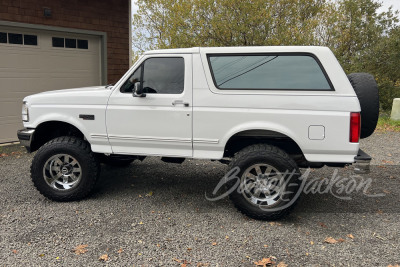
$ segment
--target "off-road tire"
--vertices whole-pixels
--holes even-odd
[[[348,75],[348,78],[359,100],[361,108],[361,131],[360,138],[366,138],[373,134],[377,124],[379,116],[379,95],[377,83],[372,75],[367,73],[353,73]]]
[[[93,191],[100,172],[99,164],[91,150],[88,142],[75,137],[65,136],[53,139],[45,144],[38,150],[33,159],[31,166],[31,177],[35,187],[39,190],[40,193],[51,200],[63,202],[80,200],[88,196]],[[66,190],[58,190],[52,187],[45,181],[44,174],[44,169],[46,162],[57,154],[65,154],[73,157],[80,164],[81,170],[81,178],[74,187]]]
[[[293,193],[284,192],[282,198],[289,201],[286,201],[279,199],[273,208],[275,210],[269,210],[264,207],[263,209],[249,202],[242,193],[237,190],[240,185],[237,185],[235,190],[230,194],[230,199],[238,210],[244,214],[254,219],[261,220],[277,220],[287,215],[293,209],[299,198],[300,192],[298,192],[301,184],[300,180],[301,174],[298,167],[293,159],[290,158],[287,153],[277,147],[265,144],[255,144],[247,147],[238,152],[234,157],[228,168],[232,170],[237,167],[241,170],[236,176],[241,180],[245,170],[259,164],[267,164],[272,166],[282,173],[288,171],[294,175],[290,176],[286,176],[288,181],[287,185],[291,184],[290,188],[286,188]],[[228,188],[232,188],[237,181],[232,180],[228,182]],[[290,206],[286,204],[291,203]]]

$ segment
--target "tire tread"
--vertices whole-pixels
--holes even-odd
[[[62,136],[49,141],[40,148],[37,152],[33,160],[30,168],[32,180],[34,185],[41,194],[46,197],[52,200],[62,202],[74,201],[82,199],[88,196],[93,190],[95,186],[99,176],[100,170],[99,164],[97,160],[91,150],[90,145],[87,141],[82,140],[82,139],[70,136]],[[73,191],[73,193],[64,195],[60,194],[54,194],[51,190],[53,189],[44,187],[42,185],[39,181],[43,178],[42,171],[42,167],[35,163],[42,155],[50,150],[57,149],[60,145],[66,147],[77,150],[85,156],[83,157],[87,157],[87,161],[89,166],[88,171],[92,179],[88,179],[88,183],[86,183],[86,186],[78,188],[79,189]]]
[[[273,155],[281,161],[285,161],[291,168],[300,174],[299,168],[294,160],[285,152],[277,147],[266,144],[255,144],[247,147],[236,153],[229,165],[229,169],[231,169],[242,164],[247,160],[249,155],[265,156],[269,155]],[[249,217],[259,220],[277,220],[289,214],[296,205],[292,205],[285,209],[279,211],[267,213],[263,213],[255,212],[250,209],[248,209],[244,206],[239,204],[236,198],[240,196],[234,194],[230,194],[230,198],[237,209],[243,214]]]

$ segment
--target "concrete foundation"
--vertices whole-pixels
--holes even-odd
[[[393,103],[391,115],[391,119],[393,120],[400,121],[400,98],[395,98],[393,101]]]

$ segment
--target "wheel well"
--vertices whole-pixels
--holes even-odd
[[[56,121],[48,121],[50,122],[45,122],[36,127],[35,132],[31,146],[31,152],[35,151],[41,147],[45,143],[55,138],[62,136],[72,136],[84,139],[83,133],[79,129],[72,125],[68,123]]]
[[[297,162],[300,163],[305,160],[304,154],[298,145],[294,140],[287,136],[278,132],[266,130],[246,130],[238,133],[232,136],[228,141],[225,147],[224,156],[229,158],[234,156],[234,154],[247,146],[260,143],[264,143],[276,146],[284,151]]]

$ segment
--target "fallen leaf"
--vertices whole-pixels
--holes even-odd
[[[11,251],[15,254],[19,253],[18,252],[18,251],[14,249]]]
[[[121,248],[116,252],[119,254],[121,254],[123,251],[123,249]]]
[[[283,262],[279,262],[281,263],[278,263],[277,267],[288,267],[288,265]]]
[[[77,256],[78,255],[83,254],[87,252],[89,250],[85,249],[89,246],[86,244],[82,245],[79,245],[74,249],[73,250]]]
[[[141,221],[137,224],[141,225],[145,224]]]
[[[373,235],[375,237],[382,240],[386,240],[386,239],[380,236],[374,232]]]
[[[384,193],[389,194],[390,194],[390,191],[386,190],[383,190]]]
[[[101,261],[105,262],[109,260],[109,258],[107,254],[104,254],[100,256],[99,259]]]
[[[0,157],[7,157],[8,155],[4,153],[2,153],[1,155],[0,153]]]
[[[229,236],[225,236],[226,240],[230,239],[229,238]]]
[[[56,257],[56,260],[59,260],[60,258],[61,257]]]
[[[146,195],[147,197],[151,197],[153,195],[153,191],[151,191],[147,194]]]
[[[311,243],[309,244],[314,245],[314,242],[312,241],[309,242]]]
[[[213,242],[212,245],[215,246],[218,244],[215,242]]]
[[[325,239],[324,241],[325,243],[334,244],[339,242],[335,239],[331,237],[329,237]]]
[[[191,251],[193,249],[191,248],[187,248],[188,251]]]
[[[324,228],[328,228],[327,227],[324,223],[320,222],[319,221],[319,225]]]
[[[348,234],[347,237],[353,239],[354,239],[354,236],[352,234]]]
[[[268,257],[270,258],[264,258],[261,260],[257,262],[255,262],[253,263],[257,266],[260,266],[265,267],[273,265],[271,264],[275,264],[275,263],[272,259],[272,257]]]
[[[337,242],[341,243],[346,241],[344,240],[346,239],[340,238],[336,240],[338,241]]]
[[[44,257],[46,255],[44,254],[39,254],[39,257]]]
[[[274,222],[270,222],[268,223],[272,226],[276,226],[274,225],[280,226],[281,224],[282,223]]]
[[[268,245],[264,245],[265,248],[268,248]]]
[[[386,267],[400,267],[400,265],[396,264],[397,265],[389,265]]]
[[[182,264],[179,266],[183,267],[187,267],[188,264],[192,264],[191,263],[186,261],[187,260],[180,260],[176,258],[171,259],[177,262]]]

